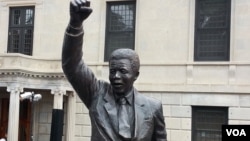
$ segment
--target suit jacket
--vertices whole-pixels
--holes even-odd
[[[91,121],[92,132],[91,141],[122,141],[122,140],[115,129],[117,127],[113,126],[117,123],[117,113],[115,100],[110,83],[97,79],[93,73],[86,64],[82,61],[82,54],[83,34],[76,36],[72,36],[66,33],[65,35],[63,46],[62,57],[62,67],[65,74],[67,78],[83,102],[89,110],[89,113]],[[134,89],[134,107],[135,119],[134,136],[131,141],[166,141],[166,135],[165,124],[162,110],[162,106],[160,102],[152,98],[146,97],[138,93],[136,89]]]

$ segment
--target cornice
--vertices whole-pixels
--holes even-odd
[[[57,88],[62,88],[67,91],[72,91],[72,87],[71,86],[68,82],[64,74],[62,73],[56,73],[52,72],[50,73],[30,72],[23,70],[1,70],[0,68],[0,87],[4,87],[13,84],[13,85],[18,84],[24,88],[35,89],[49,89],[51,90]]]
[[[33,78],[48,79],[64,79],[65,77],[66,76],[62,73],[56,73],[52,72],[50,73],[46,72],[46,73],[33,72],[29,72],[22,70],[0,70],[0,77],[7,77],[11,76],[18,77],[24,77]]]
[[[60,59],[52,59],[36,58],[32,56],[30,56],[14,53],[10,53],[6,54],[0,54],[0,77],[11,76],[27,77],[34,78],[41,78],[58,79],[65,78],[65,77],[61,68],[61,63]]]

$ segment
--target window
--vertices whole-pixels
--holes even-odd
[[[229,0],[196,0],[196,4],[195,27],[195,43],[194,60],[197,61],[229,61],[230,38],[230,15],[231,1]]]
[[[104,60],[108,62],[109,57],[113,50],[120,48],[129,48],[134,49],[135,29],[135,1],[124,1],[120,2],[108,2],[107,5],[106,33],[105,50]]]
[[[8,48],[8,52],[11,53],[20,53],[28,55],[32,55],[33,41],[33,37],[34,17],[34,7],[13,7],[11,8],[10,9],[9,28]]]
[[[222,138],[221,134],[221,130],[222,124],[227,124],[228,122],[228,108],[224,107],[192,107],[192,141],[221,141]]]

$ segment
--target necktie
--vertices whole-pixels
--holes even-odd
[[[126,139],[132,138],[131,137],[131,132],[129,119],[128,114],[129,114],[127,109],[126,106],[127,103],[125,97],[121,97],[123,98],[120,98],[118,103],[119,103],[118,115],[119,125],[119,134]]]

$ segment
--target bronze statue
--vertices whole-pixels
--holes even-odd
[[[81,99],[88,109],[91,121],[92,131],[91,141],[166,141],[166,134],[165,125],[161,102],[152,98],[146,97],[140,94],[132,85],[139,75],[139,71],[140,63],[139,58],[136,52],[130,49],[120,49],[116,50],[111,54],[109,62],[109,77],[110,83],[100,80],[98,80],[90,69],[84,62],[82,58],[83,31],[82,22],[93,12],[89,5],[85,0],[72,0],[70,3],[70,21],[65,33],[62,55],[62,68],[67,78]]]

